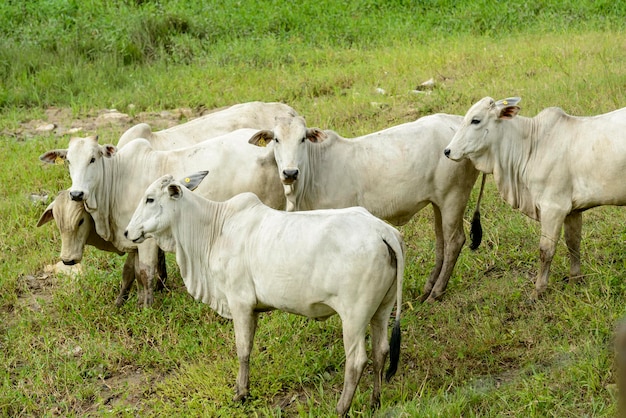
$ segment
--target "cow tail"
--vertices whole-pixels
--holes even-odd
[[[393,248],[395,254],[396,268],[396,284],[397,288],[396,305],[396,312],[395,321],[390,341],[390,364],[385,376],[387,383],[394,376],[397,370],[400,356],[401,334],[400,324],[402,303],[402,293],[405,263],[404,256],[404,243],[400,236],[396,241],[399,245]]]
[[[483,234],[480,216],[480,210],[479,206],[482,199],[487,174],[483,173],[482,178],[480,190],[474,213],[471,224],[470,234],[470,238],[471,242],[469,246],[471,250],[476,250],[480,246],[482,239]]]

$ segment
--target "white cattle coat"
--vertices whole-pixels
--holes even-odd
[[[500,194],[514,208],[518,209],[531,218],[541,222],[542,232],[540,244],[541,258],[541,270],[537,278],[535,296],[547,287],[550,264],[564,223],[566,240],[570,253],[571,262],[570,275],[574,277],[580,275],[580,246],[582,222],[581,213],[587,209],[602,205],[626,205],[626,184],[623,179],[626,168],[626,108],[591,117],[568,116],[561,108],[547,108],[532,118],[517,116],[519,97],[496,102],[488,97],[474,104],[466,115],[462,126],[445,150],[446,155],[457,161],[469,160],[483,173],[492,173]]]
[[[274,130],[262,130],[251,139],[251,144],[273,143],[279,176],[284,184],[288,210],[303,210],[362,206],[376,216],[395,225],[403,225],[428,204],[433,204],[435,233],[437,241],[435,265],[424,287],[423,300],[439,298],[444,292],[465,239],[463,216],[475,181],[479,173],[470,162],[454,163],[443,156],[443,151],[464,119],[458,115],[435,114],[377,132],[347,140],[332,131],[321,131],[315,128],[307,128],[303,118],[299,117],[278,118]],[[297,180],[285,179],[284,170],[298,170]]]

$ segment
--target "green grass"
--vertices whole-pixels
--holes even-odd
[[[32,134],[24,128],[29,121],[45,119],[49,105],[65,109],[73,122],[92,118],[99,109],[116,108],[130,115],[186,107],[196,111],[252,100],[285,101],[305,116],[309,125],[334,129],[346,136],[357,136],[437,112],[462,114],[480,97],[522,96],[522,115],[531,116],[547,106],[561,106],[571,114],[588,115],[610,111],[625,104],[624,6],[619,2],[542,2],[537,5],[486,2],[413,4],[409,2],[302,3],[292,9],[278,2],[238,2],[239,10],[219,2],[189,2],[184,10],[179,2],[126,1],[108,2],[39,1],[0,4],[0,147],[0,184],[0,365],[0,416],[333,416],[344,378],[340,320],[335,317],[321,323],[277,312],[262,314],[251,360],[251,397],[242,405],[231,403],[237,367],[232,324],[188,296],[171,254],[168,259],[170,290],[156,294],[155,307],[140,312],[132,299],[120,309],[114,309],[123,258],[88,248],[84,259],[85,275],[80,278],[42,274],[43,266],[57,262],[61,238],[52,223],[36,229],[37,220],[53,196],[71,183],[64,167],[42,165],[36,158],[46,150],[67,146],[67,136]],[[427,208],[402,228],[407,242],[401,363],[397,376],[383,387],[381,410],[370,412],[371,368],[366,369],[352,406],[352,416],[575,417],[611,417],[616,415],[612,342],[614,324],[625,314],[626,280],[624,209],[605,207],[584,214],[582,282],[567,285],[568,261],[564,242],[559,242],[547,294],[538,303],[528,303],[538,265],[539,225],[504,204],[490,180],[482,207],[484,241],[478,252],[463,248],[445,297],[437,304],[421,305],[417,301],[433,262],[434,246],[431,210]],[[98,133],[103,142],[116,142],[124,128],[88,126],[82,134]],[[437,85],[431,92],[414,93],[415,86],[432,77]],[[49,195],[45,202],[31,202],[31,193]],[[475,189],[466,213],[469,220],[478,193]],[[100,36],[85,36],[91,29]]]

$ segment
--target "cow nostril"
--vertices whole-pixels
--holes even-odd
[[[82,201],[84,198],[84,193],[81,191],[75,192],[77,191],[74,191],[70,192],[71,199],[74,201]]]
[[[125,238],[129,239],[128,238],[128,231],[127,229],[124,233]]]
[[[446,148],[444,151],[444,155],[447,157],[449,157],[450,153],[450,149]]]
[[[282,171],[286,179],[291,179],[296,180],[298,176],[299,172],[299,170],[297,169],[287,169]]]

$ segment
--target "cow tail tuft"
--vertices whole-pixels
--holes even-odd
[[[387,383],[394,376],[398,368],[399,361],[400,355],[401,335],[400,324],[400,319],[396,318],[390,342],[390,364],[385,376]]]
[[[470,234],[470,238],[471,242],[469,246],[471,250],[476,250],[480,246],[482,239],[482,234],[483,234],[480,216],[480,211],[477,209],[474,213],[471,224]]]
[[[483,175],[479,194],[476,205],[476,208],[472,219],[470,231],[470,238],[471,242],[469,246],[471,250],[476,250],[480,245],[482,241],[483,232],[481,222],[480,208],[480,203],[482,199],[486,178],[487,175],[484,172]]]

